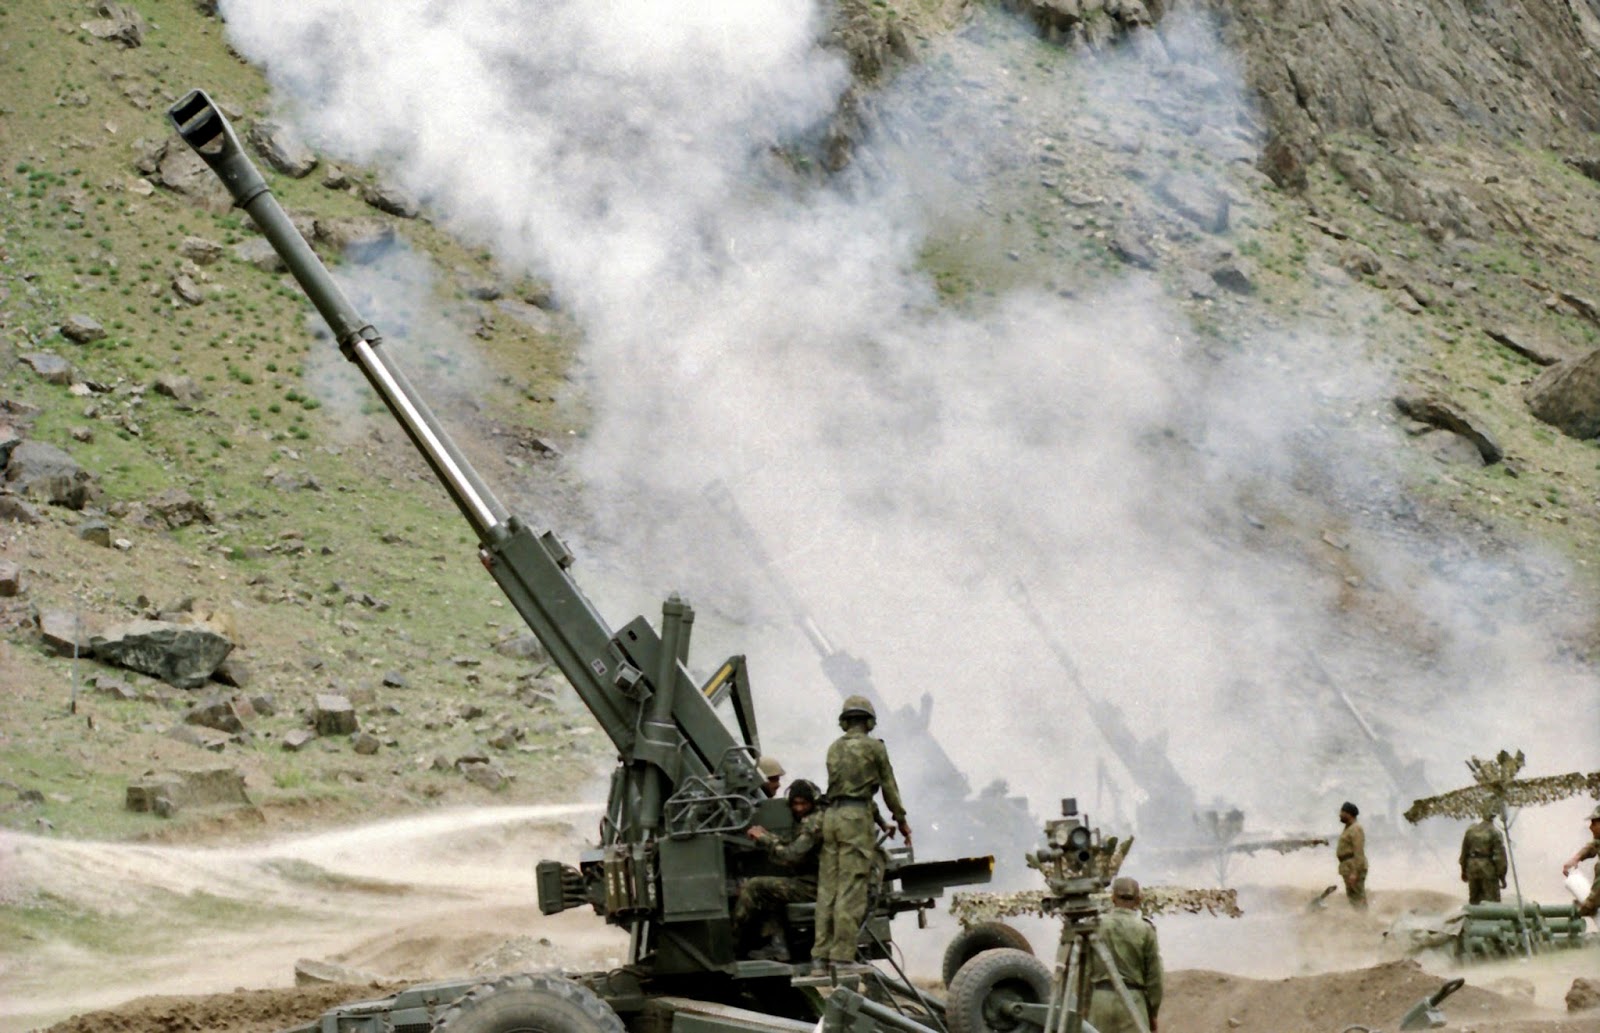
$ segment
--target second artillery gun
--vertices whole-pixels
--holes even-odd
[[[1026,799],[1011,793],[1005,781],[997,779],[974,794],[968,779],[941,745],[931,730],[932,696],[924,692],[919,706],[888,707],[877,689],[868,662],[837,646],[811,616],[766,549],[727,485],[717,480],[706,488],[703,496],[767,578],[774,596],[817,654],[823,674],[833,686],[841,700],[858,695],[870,700],[878,713],[878,731],[892,747],[897,777],[902,793],[913,799],[937,800],[938,808],[930,826],[919,827],[918,840],[941,851],[1003,850],[1016,857],[1036,837],[1039,823],[1030,813]]]
[[[787,963],[743,958],[733,932],[730,906],[741,878],[770,872],[766,854],[742,834],[755,823],[780,832],[792,823],[785,801],[765,798],[756,765],[760,747],[754,699],[743,656],[730,657],[701,685],[687,668],[694,610],[675,594],[664,603],[659,632],[643,616],[613,630],[568,574],[575,557],[552,531],[537,533],[502,505],[444,431],[387,352],[377,331],[356,312],[275,199],[219,109],[203,92],[193,91],[174,104],[168,115],[179,136],[203,158],[267,238],[328,325],[343,354],[359,367],[477,535],[479,558],[618,751],[597,844],[574,864],[543,860],[535,869],[539,907],[546,915],[586,905],[630,935],[626,964],[609,972],[449,981],[414,987],[388,998],[337,1007],[303,1032],[378,1033],[496,1033],[532,1029],[550,1033],[709,1033],[805,1033],[820,1015],[820,1000]],[[891,959],[890,919],[899,913],[924,913],[947,887],[987,882],[994,866],[990,856],[928,862],[891,850],[858,939],[862,958]],[[937,1009],[906,981],[878,979],[886,994],[941,1027]],[[799,959],[806,957],[810,905],[792,905],[788,916]],[[727,699],[735,731],[716,710]]]

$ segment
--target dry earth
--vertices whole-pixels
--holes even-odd
[[[114,934],[98,942],[80,929],[74,943],[42,933],[27,956],[3,960],[0,1029],[145,1033],[190,1030],[266,1033],[311,1020],[335,1003],[379,996],[403,983],[530,968],[603,969],[621,960],[624,939],[585,912],[542,917],[532,901],[532,861],[569,854],[584,837],[594,811],[583,804],[460,810],[251,843],[167,845],[70,842],[5,832],[0,847],[11,902],[46,898]],[[1236,922],[1186,916],[1159,920],[1171,977],[1162,1030],[1335,1033],[1354,1023],[1391,1031],[1406,1009],[1457,973],[1469,984],[1444,1005],[1452,1029],[1559,1032],[1600,1031],[1600,1011],[1570,1017],[1561,1001],[1574,976],[1593,974],[1594,950],[1456,970],[1447,962],[1397,959],[1385,945],[1384,931],[1401,913],[1445,911],[1455,898],[1430,888],[1377,891],[1370,914],[1356,915],[1339,906],[1310,912],[1315,870],[1309,865],[1273,866],[1292,881],[1241,886],[1246,917]],[[936,921],[928,931],[900,930],[913,974],[933,974],[949,925]],[[294,964],[301,957],[328,962],[371,978],[362,985],[292,987]],[[1050,927],[1023,923],[1036,948],[1049,950]]]

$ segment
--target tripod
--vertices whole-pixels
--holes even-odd
[[[1100,911],[1090,900],[1088,895],[1100,885],[1095,878],[1076,878],[1054,883],[1051,888],[1060,891],[1058,911],[1062,918],[1062,933],[1058,948],[1044,1033],[1096,1033],[1086,1020],[1094,988],[1092,958],[1098,958],[1111,987],[1139,1033],[1150,1033],[1142,1013],[1121,977],[1115,962],[1099,933]]]

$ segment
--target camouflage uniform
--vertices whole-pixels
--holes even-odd
[[[1597,860],[1589,894],[1579,905],[1578,914],[1584,917],[1595,917],[1600,910],[1600,860]],[[1600,837],[1581,848],[1576,856],[1579,861],[1600,858]]]
[[[1469,886],[1469,903],[1500,902],[1500,893],[1507,871],[1507,860],[1502,836],[1489,817],[1467,828],[1463,838],[1459,859],[1461,878]]]
[[[1163,995],[1163,968],[1155,927],[1137,909],[1125,907],[1113,907],[1101,917],[1099,936],[1107,948],[1146,1028],[1156,1019]],[[1129,1016],[1114,988],[1104,964],[1096,953],[1089,962],[1093,990],[1087,1018],[1099,1033],[1135,1033],[1139,1027]]]
[[[1365,884],[1368,868],[1364,847],[1364,831],[1356,820],[1352,820],[1339,836],[1336,847],[1336,857],[1338,861],[1338,872],[1344,883],[1348,900],[1352,907],[1363,910],[1367,907]]]
[[[870,883],[877,857],[873,799],[880,792],[895,821],[904,822],[905,812],[884,742],[868,736],[862,727],[852,727],[829,747],[827,758],[829,804],[823,815],[823,838],[816,911],[816,938],[812,956],[818,961],[855,962],[859,930],[866,916]]]
[[[790,876],[758,876],[747,879],[741,888],[733,913],[733,927],[737,942],[746,943],[757,935],[768,937],[781,931],[780,923],[786,904],[811,902],[817,898],[817,876],[823,833],[822,811],[813,811],[804,818],[791,837],[785,838],[769,832],[759,840],[773,863],[794,870]]]

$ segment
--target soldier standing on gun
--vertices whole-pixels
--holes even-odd
[[[1338,861],[1338,871],[1344,885],[1348,901],[1352,907],[1358,910],[1367,910],[1365,884],[1368,868],[1364,847],[1364,831],[1356,820],[1359,813],[1358,807],[1352,802],[1344,802],[1341,807],[1339,818],[1344,827],[1336,845],[1336,857]]]
[[[1507,871],[1507,860],[1503,838],[1494,825],[1495,809],[1489,806],[1481,812],[1482,820],[1468,828],[1464,834],[1459,859],[1461,878],[1469,886],[1469,903],[1500,902],[1500,890],[1504,888]]]
[[[1151,921],[1139,914],[1140,886],[1133,878],[1119,877],[1112,882],[1112,908],[1101,916],[1098,934],[1108,951],[1141,1019],[1150,1033],[1157,1033],[1157,1015],[1163,996],[1163,968],[1156,931]],[[1139,1027],[1117,994],[1106,966],[1097,952],[1090,958],[1090,974],[1093,988],[1087,1019],[1099,1033],[1136,1033]]]
[[[867,734],[876,723],[874,707],[864,696],[852,695],[845,700],[838,720],[844,734],[833,742],[827,753],[828,785],[816,911],[816,935],[812,958],[820,970],[855,963],[859,931],[867,912],[870,882],[877,851],[874,798],[880,793],[908,846],[912,836],[885,744]]]
[[[1591,837],[1591,841],[1579,849],[1562,867],[1563,876],[1567,875],[1584,860],[1596,858],[1600,858],[1600,806],[1597,806],[1588,816],[1588,825]],[[1578,915],[1585,917],[1594,917],[1600,910],[1600,861],[1597,861],[1589,895],[1579,904]]]

